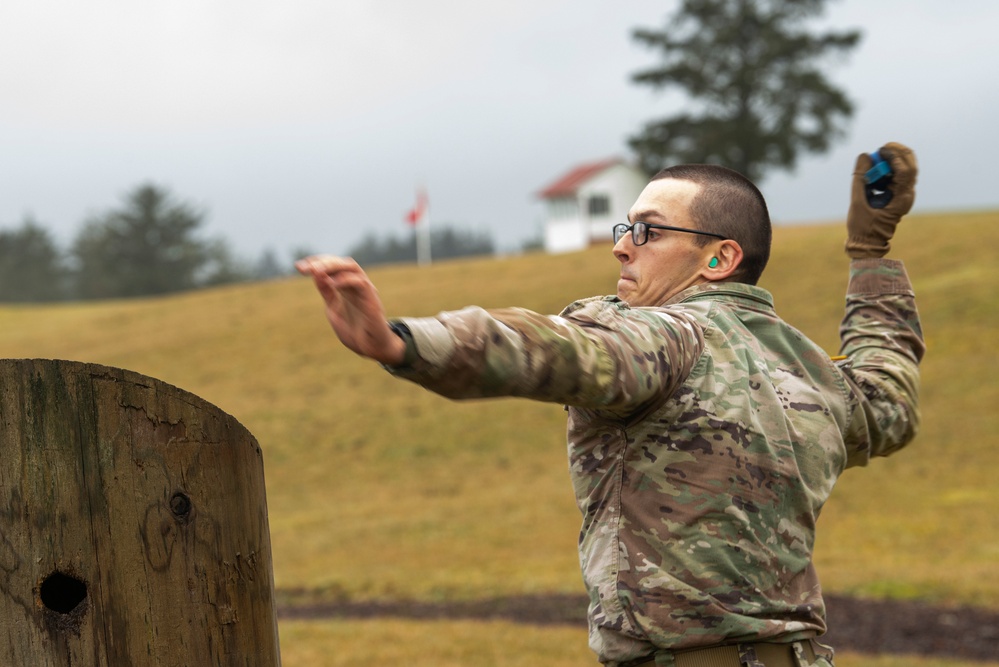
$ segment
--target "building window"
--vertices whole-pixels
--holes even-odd
[[[554,198],[549,200],[549,207],[550,217],[555,218],[570,218],[578,216],[578,208],[576,200],[571,197]]]
[[[610,206],[609,197],[606,195],[591,195],[588,200],[588,213],[590,217],[608,216],[610,213]]]

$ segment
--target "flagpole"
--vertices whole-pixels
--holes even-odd
[[[417,192],[416,204],[405,216],[405,220],[412,225],[418,265],[429,265],[431,261],[431,243],[429,202],[425,190],[421,188]]]
[[[429,204],[425,199],[422,219],[418,222],[416,232],[417,258],[418,265],[431,265],[431,245],[430,222],[431,218]]]

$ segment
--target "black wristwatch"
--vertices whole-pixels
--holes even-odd
[[[402,339],[405,344],[405,350],[403,362],[393,367],[397,368],[408,367],[418,358],[415,341],[409,328],[406,324],[398,321],[389,321],[388,326],[394,333]]]

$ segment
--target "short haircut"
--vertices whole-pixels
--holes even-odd
[[[758,282],[769,259],[772,237],[771,223],[766,202],[758,188],[749,180],[734,170],[717,165],[699,164],[687,164],[668,167],[657,173],[651,181],[669,178],[689,181],[701,186],[701,190],[691,204],[690,214],[695,225],[702,231],[720,234],[739,243],[745,256],[731,279],[741,282],[754,285]],[[696,236],[697,244],[706,245],[712,241],[712,237]]]

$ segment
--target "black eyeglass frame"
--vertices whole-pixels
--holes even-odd
[[[648,241],[648,234],[650,229],[657,229],[682,232],[708,236],[724,240],[729,240],[729,238],[719,234],[697,230],[649,223],[642,221],[637,221],[630,225],[622,223],[615,224],[612,229],[612,236],[615,246],[622,237],[630,231],[631,233],[633,244],[637,246],[645,245]],[[640,241],[638,228],[642,224],[645,228],[645,232]]]

